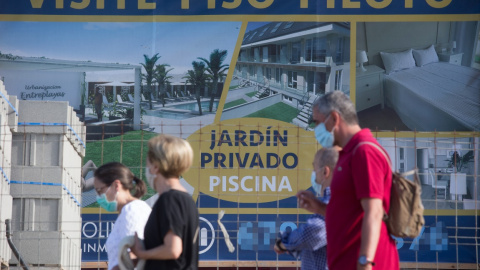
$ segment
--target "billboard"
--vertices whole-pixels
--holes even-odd
[[[85,163],[91,159],[97,166],[109,161],[121,161],[143,180],[147,140],[160,132],[188,139],[195,152],[194,165],[182,178],[182,182],[194,199],[200,211],[200,260],[202,266],[228,266],[240,263],[269,266],[296,266],[292,256],[275,254],[272,248],[279,231],[293,230],[306,221],[310,214],[298,208],[295,193],[310,188],[313,154],[322,147],[315,140],[310,121],[314,99],[332,91],[343,91],[355,103],[361,126],[370,129],[389,155],[396,170],[405,171],[419,167],[422,184],[426,223],[421,235],[414,239],[395,238],[402,266],[436,267],[440,264],[451,267],[476,266],[480,253],[475,239],[478,228],[480,97],[480,6],[477,0],[375,0],[277,1],[273,0],[193,1],[102,1],[63,1],[24,0],[20,1],[0,1],[0,74],[8,92],[22,99],[68,100],[76,108],[82,104],[84,85],[89,85],[85,98],[87,134]],[[107,262],[105,242],[118,214],[104,212],[95,202],[94,190],[86,188],[82,191],[81,262]],[[148,82],[146,75],[140,79],[141,92],[138,96],[142,130],[128,131],[114,117],[133,118],[129,113],[135,107],[133,84],[138,79],[134,69],[139,66],[142,75],[149,74],[144,65],[151,60],[163,69],[163,78]],[[227,52],[221,63],[227,66],[214,85],[212,79],[198,89],[188,72],[194,70],[193,62],[208,63],[214,50]],[[103,94],[102,122],[98,122],[92,98],[97,90]],[[57,68],[47,71],[31,63],[52,59]],[[143,199],[152,204],[155,200],[154,191],[150,189]],[[75,72],[61,67],[63,59],[76,66]],[[83,62],[90,63],[88,68],[79,68]],[[227,239],[233,243],[234,250],[228,248]],[[110,69],[96,70],[97,64]]]

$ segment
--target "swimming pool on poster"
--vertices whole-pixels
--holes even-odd
[[[198,105],[196,101],[195,102],[179,104],[170,106],[168,107],[173,108],[179,109],[193,111],[198,111]],[[209,101],[202,101],[201,103],[202,111],[210,109],[209,108]],[[213,108],[215,111],[218,106],[218,101],[214,101]]]
[[[147,112],[146,110],[146,115],[162,118],[175,119],[180,120],[187,119],[193,116],[191,114],[183,112],[176,112],[168,111],[154,110],[152,111],[148,110]]]
[[[181,120],[190,118],[196,116],[190,112],[198,112],[198,106],[196,101],[194,102],[186,103],[173,105],[171,106],[165,107],[160,110],[147,110],[146,115],[162,118]],[[209,107],[209,101],[201,101],[202,111],[207,111]],[[216,111],[218,105],[218,101],[214,101],[213,107],[213,111]]]

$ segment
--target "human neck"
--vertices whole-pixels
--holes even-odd
[[[339,129],[338,143],[341,148],[344,148],[353,136],[360,131],[361,131],[361,127],[358,124],[350,125],[343,123],[341,129]]]
[[[118,195],[117,198],[117,208],[119,212],[121,212],[124,206],[129,203],[135,200],[137,200],[137,198],[133,197],[128,190],[127,192],[126,190],[125,195],[126,196],[121,196],[124,198],[118,198]]]
[[[161,180],[156,182],[155,189],[159,195],[173,189],[181,191],[186,192],[185,188],[180,184],[179,178],[175,177],[170,177],[172,178],[165,178]]]

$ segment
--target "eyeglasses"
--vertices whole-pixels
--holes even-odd
[[[107,188],[108,190],[109,186],[104,186],[100,188],[96,188],[95,191],[97,195],[100,195],[104,193],[105,192],[101,192]]]

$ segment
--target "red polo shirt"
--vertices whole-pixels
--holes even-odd
[[[384,210],[388,213],[390,201],[391,179],[391,171],[389,163],[378,149],[370,145],[363,145],[357,148],[353,157],[353,151],[359,142],[369,141],[379,145],[368,129],[363,129],[352,137],[340,153],[339,159],[334,172],[331,187],[331,198],[326,213],[328,266],[330,270],[341,270],[356,269],[360,249],[362,221],[364,213],[360,202],[361,198],[382,198]],[[388,233],[385,223],[382,222],[380,237],[374,260],[375,264],[374,269],[399,269],[399,258],[395,243]]]

